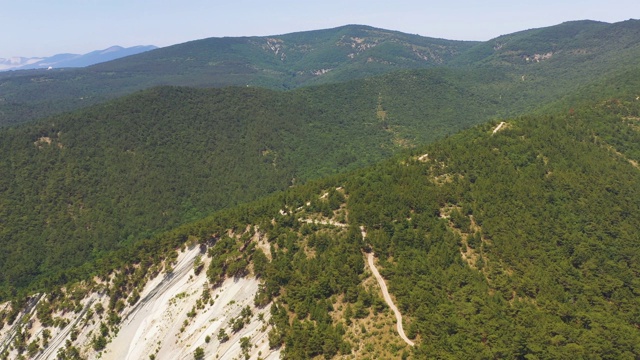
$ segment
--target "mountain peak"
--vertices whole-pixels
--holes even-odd
[[[103,54],[113,52],[120,51],[124,49],[123,47],[116,45],[115,45],[101,51],[99,52]]]

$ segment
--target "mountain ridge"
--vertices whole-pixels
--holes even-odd
[[[283,90],[326,83],[334,83],[380,75],[400,70],[441,68],[482,70],[485,66],[494,66],[494,70],[522,80],[552,81],[563,80],[562,86],[553,86],[560,90],[608,72],[613,68],[632,67],[640,52],[637,39],[640,20],[611,24],[588,21],[579,21],[505,35],[486,42],[471,42],[430,38],[360,25],[350,25],[337,28],[262,37],[231,37],[200,39],[80,69],[53,70],[44,74],[28,71],[0,73],[0,125],[15,124],[101,102],[139,90],[160,85],[171,85],[200,87],[257,86]],[[559,41],[557,45],[544,45]]]

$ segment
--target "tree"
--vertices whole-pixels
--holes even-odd
[[[252,259],[254,267],[254,272],[256,277],[262,277],[265,273],[268,263],[268,259],[262,250],[258,248],[256,248],[253,254]]]
[[[106,338],[104,336],[100,335],[101,336],[94,336],[92,343],[93,348],[95,351],[99,351],[103,350],[106,346],[107,342]]]
[[[239,331],[244,327],[245,323],[243,318],[242,317],[238,317],[231,320],[231,328],[233,332],[233,333],[237,333]]]
[[[198,254],[194,260],[193,267],[195,275],[199,275],[202,270],[204,266],[204,264],[202,260],[202,256]]]
[[[217,339],[221,342],[219,343],[223,343],[229,340],[229,337],[224,328],[220,328],[220,329],[217,335]]]
[[[249,359],[250,355],[249,352],[251,348],[250,338],[248,337],[242,337],[240,340],[240,346],[245,359]]]
[[[194,352],[193,354],[194,356],[194,360],[204,360],[205,355],[204,351],[201,347],[197,347]]]

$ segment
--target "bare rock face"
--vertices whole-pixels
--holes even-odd
[[[131,301],[119,311],[118,320],[108,311],[109,297],[105,291],[115,276],[106,281],[92,284],[93,290],[77,301],[78,311],[54,312],[52,317],[56,326],[45,326],[37,312],[47,301],[47,294],[36,295],[11,325],[5,325],[0,331],[0,352],[6,352],[9,358],[17,358],[20,353],[28,358],[39,359],[57,359],[78,355],[84,359],[193,359],[196,352],[207,358],[229,359],[246,357],[268,359],[280,358],[280,352],[269,348],[267,334],[271,327],[268,323],[270,316],[270,304],[261,309],[254,306],[254,298],[260,282],[252,277],[227,279],[214,289],[209,285],[204,270],[195,275],[193,263],[200,254],[199,247],[195,246],[180,253],[171,271],[163,271],[149,279],[141,292],[137,301]],[[206,266],[210,260],[206,258],[202,262]],[[26,347],[21,349],[15,344],[22,344]]]

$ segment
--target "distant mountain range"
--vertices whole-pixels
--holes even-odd
[[[0,58],[0,71],[13,70],[38,69],[58,68],[79,67],[84,67],[140,53],[158,48],[152,45],[136,46],[126,48],[119,46],[113,46],[103,50],[97,50],[84,54],[74,54],[68,53],[58,54],[48,57],[22,57]]]
[[[16,124],[87,106],[159,85],[202,87],[249,86],[283,90],[314,85],[336,83],[411,69],[444,69],[456,72],[468,70],[508,82],[511,87],[523,87],[517,91],[507,90],[501,99],[526,94],[533,97],[548,96],[556,99],[569,89],[575,89],[609,73],[636,66],[640,50],[637,40],[640,35],[640,20],[630,20],[612,24],[593,21],[574,21],[539,29],[532,29],[506,35],[484,42],[437,39],[359,25],[348,25],[336,28],[261,37],[230,37],[202,39],[157,49],[82,68],[55,69],[63,65],[51,65],[45,61],[40,62],[54,68],[50,71],[33,70],[0,72],[0,125]],[[549,87],[551,81],[557,85]]]

